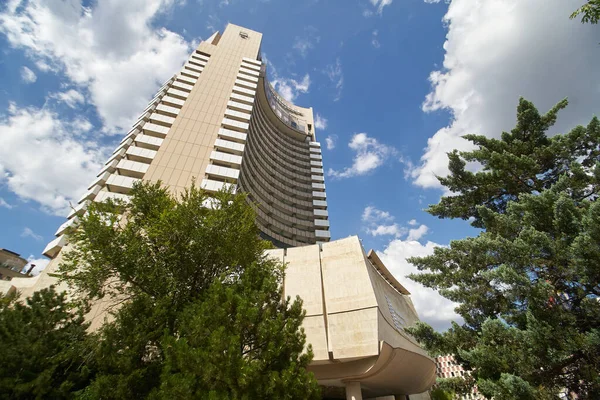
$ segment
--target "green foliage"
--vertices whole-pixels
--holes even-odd
[[[145,183],[134,187],[130,203],[114,202],[91,205],[77,228],[69,233],[74,248],[65,256],[58,273],[86,300],[106,299],[115,304],[112,310],[114,319],[101,328],[93,356],[97,370],[93,381],[80,396],[85,399],[122,399],[141,398],[164,399],[248,399],[253,398],[276,399],[319,398],[319,388],[313,375],[305,370],[313,355],[309,346],[305,351],[305,333],[300,327],[305,314],[300,300],[282,300],[283,266],[263,256],[270,243],[260,240],[254,221],[254,214],[244,196],[223,192],[211,197],[194,187],[186,190],[178,200],[158,184]]]
[[[86,386],[90,377],[90,369],[81,366],[84,362],[86,331],[88,325],[84,322],[83,308],[77,308],[67,301],[65,293],[58,294],[52,287],[35,293],[25,304],[17,302],[15,297],[1,299],[0,306],[0,399],[16,399],[49,398],[56,399],[69,398],[71,393]]]
[[[588,2],[571,14],[570,18],[573,19],[577,17],[582,14],[581,22],[586,23],[597,24],[600,20],[600,0],[589,0]]]
[[[453,400],[454,396],[454,393],[446,391],[440,388],[436,388],[431,391],[430,396],[431,400]]]
[[[445,333],[434,332],[427,324],[418,324],[411,332],[433,353],[454,354],[465,369],[471,370],[481,393],[496,399],[554,398],[565,388],[583,398],[600,398],[600,204],[597,200],[600,189],[600,121],[594,117],[587,127],[578,126],[566,134],[547,137],[546,132],[556,120],[557,111],[567,106],[564,100],[542,117],[531,103],[521,99],[518,108],[517,127],[497,140],[475,135],[465,136],[477,146],[474,151],[450,153],[450,176],[439,180],[456,195],[442,198],[439,204],[430,207],[429,212],[442,218],[472,218],[472,225],[484,229],[477,237],[454,241],[446,248],[437,248],[433,255],[411,260],[423,273],[410,278],[439,291],[442,295],[459,304],[457,311],[464,319],[464,325],[453,324]],[[477,173],[466,170],[469,162],[478,162],[481,168]]]

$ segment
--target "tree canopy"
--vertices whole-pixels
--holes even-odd
[[[69,348],[65,333],[54,347],[50,346],[31,360],[47,358],[38,368],[48,369],[44,363],[55,363],[61,367],[49,382],[67,398],[98,399],[255,399],[304,399],[319,398],[320,391],[316,380],[306,369],[313,355],[301,326],[305,314],[301,301],[282,298],[284,266],[263,254],[270,244],[260,239],[254,221],[254,214],[244,195],[223,192],[211,195],[193,186],[177,197],[159,184],[143,183],[135,186],[128,202],[112,201],[91,204],[75,228],[69,231],[69,247],[64,251],[57,275],[71,286],[73,298],[97,311],[100,304],[106,308],[106,320],[98,330],[88,333],[82,316],[89,308],[85,307],[56,321],[47,315],[53,324],[40,322],[39,336],[46,337],[47,332],[62,332],[69,327],[75,355],[60,350]],[[13,313],[35,314],[42,294],[36,293],[28,306],[16,304],[0,309],[0,330]],[[0,398],[12,381],[3,381],[12,371],[0,369]],[[20,370],[29,361],[16,357],[10,368]],[[37,393],[50,383],[35,381],[29,393]],[[81,374],[81,379],[73,381],[66,372]],[[63,360],[79,360],[76,368],[72,362],[65,367]],[[23,346],[36,343],[28,335]],[[63,294],[51,301],[65,302]],[[19,326],[20,320],[15,320],[10,326]]]
[[[73,303],[68,301],[65,293],[59,294],[51,287],[36,293],[23,304],[16,301],[16,296],[0,299],[0,399],[18,399],[47,398],[60,399],[69,398],[72,393],[85,387],[89,382],[91,371],[84,363],[84,342],[87,336],[86,331],[88,325],[84,320],[84,308],[77,308]]]
[[[554,398],[564,391],[575,393],[581,398],[600,398],[600,204],[597,200],[600,189],[600,122],[595,116],[588,125],[576,127],[566,134],[549,137],[547,131],[555,122],[559,110],[567,106],[565,99],[543,116],[531,103],[521,98],[517,111],[517,126],[510,132],[504,132],[499,139],[476,135],[464,136],[476,146],[472,151],[450,153],[450,175],[439,181],[453,193],[428,209],[431,214],[443,218],[460,218],[471,221],[473,226],[482,229],[479,236],[452,241],[449,247],[437,247],[433,255],[409,260],[423,273],[411,275],[412,279],[438,291],[445,297],[459,304],[456,310],[464,319],[462,326],[455,323],[447,332],[439,333],[423,323],[411,331],[433,354],[454,354],[463,367],[471,371],[473,379],[468,384],[477,384],[479,391],[489,398],[501,399]],[[474,173],[469,163],[476,163],[478,170]]]
[[[577,18],[580,14],[582,17],[580,22],[585,23],[597,24],[600,20],[600,0],[590,0],[585,4],[583,5],[571,14],[570,18],[572,19]]]

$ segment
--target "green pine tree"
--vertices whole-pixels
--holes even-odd
[[[53,287],[35,293],[23,303],[16,301],[16,296],[0,299],[0,399],[57,399],[70,398],[72,393],[83,388],[87,385],[92,374],[89,368],[83,366],[84,362],[87,323],[83,322],[85,308],[76,307],[68,301],[65,293],[58,294]]]
[[[81,297],[91,301],[107,298],[117,303],[112,312],[114,319],[101,328],[93,356],[97,373],[91,385],[81,394],[82,398],[124,399],[139,398],[166,399],[249,399],[253,398],[274,399],[319,398],[319,388],[313,375],[305,370],[313,356],[310,347],[305,349],[305,336],[301,324],[305,314],[300,300],[282,300],[283,265],[263,257],[269,244],[259,238],[252,210],[244,196],[223,192],[210,197],[203,191],[193,187],[176,198],[158,184],[145,183],[135,186],[129,203],[113,202],[92,205],[76,229],[69,233],[73,249],[66,254],[59,273]]]
[[[455,195],[444,197],[427,211],[439,217],[470,219],[482,232],[476,237],[453,241],[448,248],[436,248],[432,256],[410,259],[422,273],[410,278],[438,291],[445,297],[458,303],[457,311],[464,319],[464,325],[453,324],[447,332],[439,333],[424,323],[413,328],[412,333],[434,354],[455,354],[459,362],[472,373],[480,391],[489,398],[503,399],[555,398],[565,389],[583,398],[600,399],[600,204],[597,200],[600,189],[600,121],[594,117],[587,127],[578,126],[566,134],[548,137],[546,133],[556,120],[558,111],[568,105],[565,99],[543,116],[531,103],[521,99],[518,107],[517,126],[497,140],[475,135],[465,136],[476,146],[474,151],[450,153],[450,175],[439,180]],[[481,168],[475,173],[467,169],[468,163],[478,163]]]

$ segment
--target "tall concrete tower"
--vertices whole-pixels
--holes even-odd
[[[321,150],[316,138],[312,109],[297,106],[283,99],[266,79],[266,65],[261,60],[261,33],[230,24],[222,34],[216,33],[198,46],[178,73],[165,83],[115,150],[72,212],[42,253],[53,259],[34,285],[14,279],[10,283],[26,295],[56,282],[52,276],[68,246],[67,228],[75,224],[91,202],[114,198],[127,200],[134,183],[140,180],[161,181],[177,194],[195,180],[197,184],[210,192],[229,186],[245,192],[256,212],[256,222],[264,238],[278,247],[267,254],[285,263],[287,267],[283,290],[285,296],[302,297],[307,314],[304,324],[308,342],[312,344],[315,357],[310,368],[323,386],[326,397],[360,399],[363,393],[369,397],[410,395],[411,400],[417,398],[435,382],[435,363],[403,329],[419,320],[407,291],[392,275],[373,251],[366,254],[356,236],[330,242],[329,226]],[[102,306],[98,304],[91,317],[96,327],[101,323]]]
[[[217,33],[199,45],[179,72],[164,84],[123,139],[64,224],[56,232],[57,237],[44,251],[45,256],[54,257],[66,241],[62,235],[85,210],[90,201],[100,201],[110,198],[126,199],[135,182],[140,180],[161,181],[176,192],[191,184],[194,177],[199,185],[210,192],[233,185],[248,194],[257,215],[257,224],[264,238],[281,248],[326,242],[330,239],[328,216],[320,145],[316,140],[312,108],[299,107],[286,101],[275,91],[266,78],[266,66],[261,60],[260,50],[262,33],[229,24],[222,35]]]

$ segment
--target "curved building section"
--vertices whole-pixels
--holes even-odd
[[[257,224],[265,237],[279,247],[301,246],[329,241],[330,237],[326,198],[320,144],[316,141],[312,108],[303,108],[288,102],[277,93],[266,78],[266,66],[262,65],[256,88],[254,106],[249,124],[248,133],[238,184],[240,189],[248,193],[251,203],[257,214]]]
[[[314,357],[309,367],[323,388],[324,398],[336,399],[357,398],[374,398],[393,395],[398,399],[409,395],[410,399],[430,398],[424,393],[431,387],[436,379],[436,364],[404,328],[414,325],[419,319],[408,292],[392,275],[374,251],[364,252],[358,237],[353,236],[320,245],[306,246],[293,248],[268,250],[269,256],[286,264],[286,273],[283,286],[285,297],[294,298],[298,296],[302,299],[306,314],[303,324],[308,343],[312,345]]]

